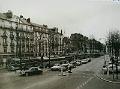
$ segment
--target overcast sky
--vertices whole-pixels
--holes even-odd
[[[65,33],[65,35],[70,36],[71,33],[81,33],[89,37],[93,36],[98,39],[100,38],[104,38],[106,36],[110,29],[115,29],[113,28],[120,29],[120,1],[114,0],[0,0],[0,12],[5,12],[8,10],[14,11],[13,12],[13,14],[18,15],[22,15],[27,18],[29,18],[30,17],[32,21],[33,22],[41,24],[45,24],[49,26],[49,27],[53,27],[55,26],[59,28],[59,29],[63,29]]]

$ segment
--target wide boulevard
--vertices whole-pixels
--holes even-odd
[[[93,58],[92,61],[86,64],[84,64],[75,68],[74,68],[70,74],[66,72],[66,76],[60,76],[60,72],[56,72],[50,71],[45,69],[44,73],[41,75],[30,76],[26,77],[18,76],[18,74],[14,72],[8,72],[4,70],[0,70],[0,89],[118,89],[120,88],[120,84],[116,84],[108,82],[101,80],[98,76],[98,74],[102,67],[104,62],[104,58],[103,56],[98,58]]]

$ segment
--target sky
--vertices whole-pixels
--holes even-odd
[[[60,31],[62,29],[64,33],[65,36],[70,36],[70,34],[75,33],[80,33],[88,37],[93,37],[99,40],[106,38],[107,35],[110,30],[114,30],[116,29],[120,30],[120,1],[118,0],[0,0],[0,12],[6,12],[10,9],[13,13],[14,14],[19,16],[22,15],[26,18],[28,18],[30,17],[32,22],[40,24],[45,24],[49,26],[47,27],[58,27]]]

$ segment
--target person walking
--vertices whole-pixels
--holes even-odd
[[[70,64],[68,64],[68,73],[72,73]]]

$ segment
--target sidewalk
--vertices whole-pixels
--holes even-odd
[[[114,78],[113,80],[113,75],[112,74],[106,75],[108,74],[103,74],[102,71],[103,70],[99,71],[99,74],[98,72],[96,76],[98,77],[98,78],[107,82],[113,83],[120,84],[120,72],[118,75],[118,79],[116,79],[116,74],[114,74]]]

